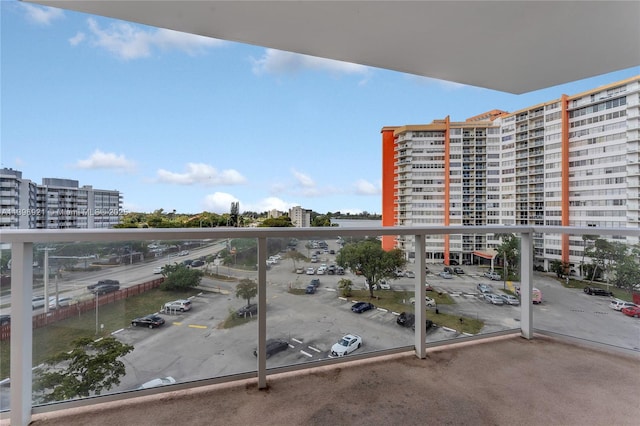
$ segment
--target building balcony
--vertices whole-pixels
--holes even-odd
[[[638,364],[637,320],[612,311],[610,315],[598,315],[604,299],[586,295],[581,289],[564,288],[552,275],[533,272],[533,238],[543,234],[593,235],[593,228],[475,226],[428,227],[316,228],[228,228],[40,231],[18,230],[3,231],[2,242],[11,245],[12,267],[11,296],[2,300],[3,315],[10,308],[10,375],[1,386],[2,424],[28,424],[32,419],[40,424],[163,424],[176,419],[193,424],[243,424],[247,422],[308,424],[358,414],[357,420],[389,424],[412,423],[423,416],[445,423],[516,423],[524,411],[532,423],[583,424],[601,420],[620,425],[636,417],[639,383],[631,372]],[[322,276],[317,294],[309,295],[295,291],[304,282],[287,256],[267,270],[266,261],[281,241],[300,240],[297,252],[307,256],[306,241],[322,239],[333,245],[339,235],[344,240],[386,235],[405,240],[430,241],[445,234],[476,236],[513,233],[521,238],[520,275],[519,282],[489,282],[498,293],[518,287],[522,290],[522,306],[495,306],[481,301],[473,288],[489,265],[468,267],[469,276],[441,282],[430,276],[430,284],[443,290],[436,308],[424,303],[427,256],[435,247],[417,243],[415,257],[407,266],[417,277],[393,280],[391,293],[406,292],[417,299],[417,324],[432,319],[436,327],[403,328],[395,324],[399,309],[385,309],[382,297],[374,310],[355,315],[350,309],[355,298],[339,297],[336,283],[340,276]],[[193,311],[162,315],[168,322],[159,329],[142,329],[126,325],[114,330],[109,323],[112,317],[129,323],[136,308],[121,292],[157,280],[153,267],[184,260],[170,253],[137,264],[112,266],[104,270],[42,282],[33,270],[33,260],[41,248],[109,242],[127,244],[169,241],[189,248],[191,258],[218,253],[242,243],[254,247],[257,269],[242,269],[235,263],[206,265],[209,274],[192,295]],[[34,365],[55,335],[38,331],[49,324],[69,332],[88,325],[95,338],[113,336],[136,347],[125,359],[127,370],[119,385],[99,395],[44,404],[33,390]],[[73,311],[73,323],[62,322],[63,310],[32,310],[32,295],[55,291],[99,305],[94,311]],[[222,326],[230,311],[245,304],[235,293],[235,284],[246,277],[257,282],[256,316],[230,329]],[[120,279],[119,301],[92,297],[85,284],[106,278]],[[346,357],[331,356],[331,346],[347,331],[362,336],[363,346]],[[598,229],[601,235],[627,238],[632,242],[640,239],[640,229]],[[176,384],[140,390],[140,383],[162,376],[174,376]],[[286,339],[288,348],[268,358],[265,343],[273,338]],[[553,303],[532,306],[532,287],[541,288]],[[346,277],[360,290],[365,279],[348,271]],[[484,324],[475,332],[464,331],[472,318]],[[454,284],[465,290],[465,296],[446,290]],[[574,305],[579,300],[581,313],[563,308]],[[330,254],[319,254],[327,264],[335,260]],[[610,387],[619,391],[603,395],[601,389]],[[452,315],[456,326],[442,324]],[[152,297],[151,291],[140,294],[143,301]],[[389,411],[396,404],[403,409]],[[564,404],[556,404],[560,394]]]

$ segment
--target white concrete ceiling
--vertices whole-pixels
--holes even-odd
[[[301,1],[174,1],[152,0],[118,1],[90,0],[35,0],[36,3],[222,39],[366,65],[514,93],[522,93],[623,69],[640,66],[640,1]]]

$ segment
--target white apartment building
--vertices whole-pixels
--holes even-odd
[[[422,225],[549,225],[607,227],[639,227],[640,212],[640,76],[571,96],[563,95],[559,98],[511,113],[496,109],[457,123],[447,118],[427,124],[382,128],[383,156],[383,226]],[[469,234],[432,237],[426,241],[428,260],[470,262],[474,255],[485,257],[500,241],[493,238]],[[555,259],[577,266],[583,258],[584,242],[581,237],[562,235],[538,235],[534,240],[534,260],[546,268]],[[383,239],[384,248],[401,247],[412,259],[416,247],[410,237],[387,238]],[[622,238],[623,243],[634,244],[639,242]]]
[[[27,179],[23,179],[20,171],[3,168],[0,172],[0,204],[2,211],[0,217],[0,227],[8,228],[35,229],[99,228],[110,228],[119,223],[122,213],[122,196],[119,191],[111,190],[99,190],[87,185],[79,187],[78,181],[69,179],[44,178],[40,186]]]
[[[300,206],[296,206],[289,209],[289,216],[293,225],[296,227],[311,227],[311,218],[312,210],[304,209]]]

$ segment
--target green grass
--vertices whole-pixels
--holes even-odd
[[[34,366],[39,364],[49,357],[60,352],[70,350],[72,341],[81,337],[100,337],[107,336],[112,332],[130,325],[132,319],[141,316],[158,311],[165,302],[180,298],[186,298],[196,294],[200,291],[194,289],[187,292],[169,292],[156,289],[111,304],[100,306],[98,310],[98,331],[96,335],[96,317],[95,310],[86,312],[62,321],[57,322],[33,330],[33,360]],[[8,377],[10,369],[10,340],[0,341],[0,378]]]
[[[613,293],[615,298],[626,301],[632,302],[632,294],[624,290],[611,285],[607,289],[607,285],[603,283],[587,281],[573,279],[569,278],[568,285],[565,278],[557,278],[556,276],[556,280],[566,288],[583,289],[588,286],[588,287],[599,288],[609,291]]]

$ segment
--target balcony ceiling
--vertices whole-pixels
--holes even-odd
[[[80,0],[36,0],[35,3],[216,38],[360,64],[518,94],[640,65],[640,2],[634,1],[316,1],[173,1],[151,0],[124,1]]]

